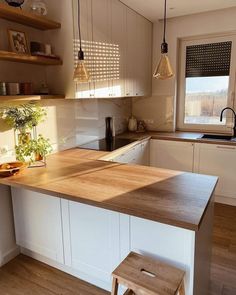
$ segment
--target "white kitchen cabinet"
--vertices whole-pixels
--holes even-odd
[[[95,85],[95,98],[103,98],[110,97],[112,93],[112,81],[109,76],[110,76],[109,64],[112,52],[111,39],[111,0],[92,0],[92,13],[93,35],[93,46],[95,46],[95,50],[93,52],[93,57],[92,57],[95,61],[95,65],[93,71],[93,77]]]
[[[125,56],[126,64],[126,69],[125,90],[125,96],[126,96],[130,97],[135,96],[136,82],[136,78],[137,74],[135,73],[136,69],[136,63],[140,62],[137,59],[137,51],[136,53],[138,41],[137,38],[137,14],[131,9],[127,8],[126,13],[126,36],[125,34],[126,40],[126,58]]]
[[[80,273],[80,277],[83,279],[97,280],[99,285],[107,288],[111,286],[111,274],[114,269],[120,262],[120,223],[119,213],[75,202],[69,201],[68,207],[69,205],[70,245],[66,243],[65,247],[70,247],[71,255],[71,267]]]
[[[111,82],[112,82],[112,86],[111,97],[125,97],[125,70],[126,62],[125,58],[126,48],[126,42],[125,38],[126,32],[126,6],[119,1],[115,0],[111,0],[111,41],[113,48],[117,49],[116,54],[119,54],[115,58],[118,65],[118,73],[114,70],[114,77]]]
[[[134,94],[136,96],[146,96],[151,94],[152,67],[152,62],[151,64],[152,56],[152,48],[150,45],[152,42],[152,24],[147,20],[143,17],[139,15],[136,15],[136,37],[135,50],[132,50],[136,60],[134,68],[135,85]]]
[[[149,166],[150,166],[150,140],[148,139],[149,140],[142,141],[141,145],[142,161],[141,159],[140,165]]]
[[[119,155],[111,159],[113,161],[121,163],[125,163],[136,164],[140,165],[149,166],[149,140],[145,140],[140,143],[137,143],[136,145],[125,151]]]
[[[19,188],[12,188],[11,190],[13,202],[14,218],[15,225],[16,241],[18,245],[29,250],[51,259],[60,263],[64,263],[62,230],[61,215],[61,208],[60,199],[58,198]]]
[[[82,43],[85,59],[86,64],[90,72],[94,71],[93,70],[92,54],[93,50],[93,38],[92,15],[92,0],[80,0],[81,29]],[[76,86],[76,98],[93,98],[95,95],[95,86],[93,81],[86,83],[78,83]],[[77,22],[74,22],[74,32],[78,32],[75,35],[76,44],[75,45],[75,50],[74,54],[78,55],[79,45],[78,25]],[[78,2],[74,0],[74,13],[77,14],[77,8]]]
[[[90,74],[92,80],[88,83],[77,83],[76,88],[76,98],[97,98],[128,97],[149,95],[151,91],[151,81],[152,25],[149,21],[117,0],[81,0],[81,23],[82,43],[86,61]],[[78,33],[78,26],[76,20],[74,26],[74,31]],[[74,1],[74,10],[76,17],[77,5],[77,1]],[[76,55],[78,50],[78,39],[75,53]],[[79,38],[77,33],[75,39]]]
[[[194,149],[194,144],[190,142],[171,141],[165,140],[151,140],[150,151],[150,166],[161,168],[191,172],[193,171]]]
[[[219,177],[219,181],[216,187],[215,195],[220,196],[232,198],[236,198],[236,193],[235,189],[236,177],[235,171],[236,163],[236,146],[223,145],[207,144],[199,143],[201,144],[195,144],[195,159],[194,172],[203,174],[214,175]]]

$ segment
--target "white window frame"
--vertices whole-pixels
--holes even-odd
[[[188,124],[184,123],[185,111],[185,99],[186,79],[185,75],[186,65],[186,48],[187,46],[203,44],[223,42],[232,41],[231,58],[230,71],[229,80],[228,97],[227,106],[233,108],[234,104],[235,95],[236,63],[236,33],[232,34],[227,34],[216,36],[204,36],[196,38],[188,38],[180,40],[179,53],[180,58],[179,65],[179,76],[177,90],[177,130],[196,131],[213,132],[228,133],[232,133],[232,127],[233,117],[229,117],[227,116],[225,125],[199,124]]]

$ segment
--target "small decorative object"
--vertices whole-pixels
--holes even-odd
[[[8,162],[10,163],[6,163],[0,164],[0,177],[7,177],[15,175],[19,173],[24,170],[27,166],[27,164],[23,162]]]
[[[164,14],[164,27],[163,38],[163,42],[161,45],[161,58],[157,66],[153,75],[154,78],[165,80],[170,78],[174,76],[174,75],[169,59],[167,54],[168,52],[168,45],[166,42],[165,35],[166,37],[166,21],[167,23],[166,16],[167,4],[167,0],[163,0],[165,1]]]
[[[49,44],[45,44],[45,54],[50,56],[51,54],[52,56],[52,46]]]
[[[41,86],[40,90],[40,94],[44,95],[48,95],[49,93],[49,89],[46,83],[43,83]]]
[[[5,0],[8,4],[10,6],[17,7],[21,7],[24,2],[24,0]]]
[[[3,82],[0,82],[0,96],[4,96],[7,95],[7,83]]]
[[[30,82],[23,82],[25,83],[20,83],[20,94],[25,95],[32,95],[33,93],[33,84]]]
[[[47,15],[47,7],[44,1],[42,0],[32,0],[31,3],[30,7],[33,13],[40,15],[44,15],[43,16]]]
[[[79,36],[80,48],[78,54],[78,62],[74,72],[74,75],[73,79],[75,82],[80,83],[88,82],[90,78],[87,68],[85,64],[84,57],[84,53],[82,49],[81,29],[80,18],[80,0],[78,0],[78,26]]]
[[[146,126],[144,121],[143,120],[139,120],[141,121],[138,121],[137,131],[135,132],[140,133],[147,131],[146,130]]]
[[[29,54],[29,49],[27,43],[26,36],[24,32],[13,30],[8,30],[9,41],[10,45],[12,51],[16,53],[27,54]]]
[[[40,54],[43,53],[44,53],[44,47],[42,43],[33,41],[31,42],[30,43],[30,51],[32,55],[36,55],[40,53]]]
[[[137,129],[137,119],[133,116],[132,115],[129,119],[128,126],[128,130],[132,132],[135,132]]]
[[[20,83],[14,82],[8,82],[7,85],[7,95],[19,95],[20,93]]]

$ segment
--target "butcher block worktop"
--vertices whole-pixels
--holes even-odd
[[[7,178],[0,179],[0,183],[15,187],[19,187],[87,204],[163,223],[196,231],[200,228],[202,218],[212,196],[217,181],[217,177],[194,174],[142,166],[122,164],[111,162],[96,160],[105,154],[102,152],[81,150],[79,149],[73,149],[48,156],[47,168],[28,168],[22,174]]]
[[[198,143],[212,144],[227,145],[236,146],[236,141],[229,141],[225,140],[213,139],[209,140],[200,138],[204,135],[203,133],[195,132],[183,132],[179,131],[173,132],[162,132],[153,131],[149,131],[142,133],[130,132],[126,132],[118,136],[120,137],[130,139],[136,139],[138,140],[143,139],[148,137],[152,139],[161,140],[176,141],[180,141]],[[231,135],[229,134],[221,134],[224,135]],[[210,134],[212,133],[208,133],[206,134]]]

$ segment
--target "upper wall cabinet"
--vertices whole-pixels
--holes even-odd
[[[143,17],[127,7],[117,0],[81,0],[81,22],[82,40],[86,63],[87,63],[91,78],[89,83],[77,84],[76,89],[76,98],[99,98],[145,96],[151,94],[151,73],[152,51],[152,24]],[[78,31],[77,26],[77,1],[74,1],[74,12],[75,33]],[[76,41],[75,54],[78,50],[78,36],[75,36]]]

